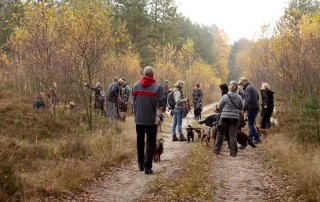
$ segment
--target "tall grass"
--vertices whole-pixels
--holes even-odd
[[[0,199],[27,200],[36,196],[36,198],[48,195],[57,195],[74,190],[81,190],[92,180],[105,170],[133,156],[135,149],[135,132],[134,127],[129,126],[131,129],[122,130],[131,123],[109,123],[104,116],[94,116],[95,130],[91,131],[87,131],[85,126],[81,121],[82,114],[72,114],[55,119],[50,115],[48,109],[38,110],[32,109],[31,106],[13,106],[10,102],[0,108],[1,118],[6,124],[0,131]]]
[[[307,197],[307,201],[320,201],[320,148],[315,138],[312,142],[309,138],[303,136],[310,136],[302,131],[307,131],[312,129],[307,127],[303,128],[299,127],[304,123],[298,120],[302,117],[297,116],[297,112],[291,112],[290,110],[286,110],[277,115],[280,122],[280,127],[271,129],[271,132],[268,136],[268,142],[266,148],[283,166],[280,166],[284,172],[289,174],[289,178],[297,190],[297,194],[298,196],[302,194]]]

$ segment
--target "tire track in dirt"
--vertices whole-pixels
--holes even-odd
[[[181,162],[185,159],[188,154],[190,145],[186,142],[172,142],[171,129],[171,124],[165,119],[163,126],[167,132],[158,133],[158,137],[164,137],[164,152],[161,158],[161,162],[153,163],[154,175],[146,175],[142,172],[139,171],[136,157],[128,164],[124,165],[119,168],[113,168],[102,180],[94,182],[84,193],[84,194],[75,201],[87,201],[115,201],[119,202],[126,201],[134,201],[140,197],[146,190],[146,185],[157,178],[160,173],[169,176],[174,175],[180,168]],[[135,127],[133,119],[128,119],[127,124],[128,127]],[[206,106],[203,110],[204,112],[213,108],[214,104]],[[183,119],[183,128],[187,127],[187,119]],[[187,117],[191,124],[191,121],[192,114]]]
[[[268,199],[264,182],[264,177],[268,175],[267,171],[263,167],[262,158],[259,153],[258,148],[254,149],[249,146],[247,148],[239,150],[237,157],[231,157],[230,154],[229,149],[226,148],[226,142],[224,142],[224,145],[219,155],[214,154],[213,166],[213,170],[215,178],[215,192],[214,197],[215,201],[267,201]]]

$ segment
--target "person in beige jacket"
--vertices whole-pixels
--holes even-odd
[[[174,85],[175,88],[172,90],[173,94],[174,100],[176,104],[173,110],[173,115],[174,115],[173,119],[172,132],[172,141],[185,141],[187,140],[184,136],[182,132],[182,122],[184,110],[184,105],[187,103],[188,99],[183,97],[183,93],[182,89],[184,84],[184,81],[178,80]],[[178,127],[179,138],[177,138],[176,133],[176,129],[177,125]]]

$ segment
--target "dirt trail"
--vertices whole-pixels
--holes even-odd
[[[268,199],[266,195],[266,190],[264,186],[264,177],[267,176],[266,170],[262,168],[261,158],[257,149],[252,148],[249,146],[243,150],[239,150],[237,157],[231,157],[229,153],[229,149],[226,148],[226,144],[225,143],[220,155],[215,155],[213,165],[214,172],[215,178],[215,183],[216,187],[214,197],[215,201],[264,201]]]
[[[131,163],[124,165],[119,168],[115,168],[106,176],[102,180],[94,182],[92,186],[87,189],[83,195],[76,200],[95,201],[115,201],[119,202],[126,201],[133,201],[137,199],[145,192],[147,184],[155,179],[159,173],[163,173],[167,176],[175,175],[173,174],[179,170],[180,163],[188,154],[188,149],[190,145],[186,142],[172,142],[171,131],[165,131],[157,135],[164,138],[164,152],[160,159],[162,159],[160,163],[153,163],[153,169],[155,173],[152,175],[145,175],[144,172],[140,172],[137,165],[136,158],[132,159]],[[213,108],[213,103],[211,105],[204,107],[203,112]],[[133,121],[128,120],[128,127],[135,127]],[[167,124],[171,125],[168,120],[163,123],[167,125],[162,128],[172,128]],[[183,128],[187,127],[187,119],[183,119]],[[188,119],[191,123],[193,115],[190,114]]]
[[[258,148],[253,148],[248,145],[246,149],[239,149],[237,157],[231,157],[225,143],[219,156],[212,153],[211,149],[208,151],[213,158],[211,171],[214,177],[215,188],[214,193],[214,201],[293,201],[287,193],[288,191],[283,176],[275,175],[272,163],[268,166],[271,170],[266,169],[266,160],[263,154],[263,145],[258,145]],[[136,158],[132,159],[131,163],[126,164],[119,168],[115,168],[102,179],[93,183],[77,201],[115,201],[119,202],[126,201],[139,201],[143,195],[147,190],[147,185],[161,175],[161,176],[174,177],[177,172],[181,169],[181,165],[184,161],[188,154],[189,148],[191,144],[184,142],[172,142],[169,130],[171,123],[167,120],[164,127],[166,131],[165,133],[160,133],[159,136],[164,138],[164,153],[161,157],[162,161],[159,163],[153,163],[154,175],[145,175],[144,172],[140,172],[137,166]],[[214,104],[204,107],[204,111],[212,110]],[[134,127],[134,122],[128,123],[128,127]],[[187,124],[186,118],[183,123],[184,129]],[[192,122],[191,115],[188,122]]]

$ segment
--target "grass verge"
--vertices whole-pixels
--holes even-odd
[[[180,170],[173,176],[167,176],[165,177],[161,176],[157,179],[150,183],[148,187],[148,192],[153,194],[153,198],[149,200],[158,201],[213,201],[214,182],[211,170],[212,166],[212,159],[210,153],[206,147],[201,147],[200,144],[193,144],[190,149],[190,153],[188,157],[182,165]]]
[[[298,198],[300,195],[304,195],[308,201],[320,201],[320,151],[319,147],[314,147],[308,146],[298,142],[287,136],[282,134],[275,134],[273,135],[269,135],[268,140],[268,144],[267,151],[276,159],[280,166],[281,171],[290,176],[289,181],[294,184],[297,191],[296,194]]]
[[[104,170],[116,165],[131,157],[135,152],[135,139],[136,137],[134,127],[128,127],[129,124],[134,124],[132,120],[125,123],[109,123],[104,116],[95,116],[95,130],[91,131],[87,131],[84,124],[81,121],[81,114],[72,114],[53,120],[48,108],[39,110],[33,109],[27,105],[14,105],[2,102],[0,105],[1,120],[6,123],[0,130],[0,199],[7,201],[33,201],[54,196],[59,197],[76,190],[81,190]]]

